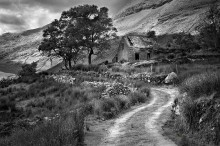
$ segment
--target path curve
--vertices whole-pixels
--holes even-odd
[[[176,146],[174,142],[163,136],[162,135],[162,130],[161,128],[163,124],[167,119],[169,115],[170,107],[174,99],[177,94],[177,89],[156,88],[152,88],[152,98],[151,103],[140,106],[125,114],[116,119],[113,126],[108,129],[108,133],[100,145],[101,146],[157,146]]]

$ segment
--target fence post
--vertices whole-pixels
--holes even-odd
[[[151,74],[153,71],[153,64],[151,64]]]
[[[177,75],[179,73],[178,68],[178,64],[176,62],[176,69]]]

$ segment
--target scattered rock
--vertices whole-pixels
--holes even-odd
[[[166,84],[173,83],[177,78],[178,77],[176,73],[172,72],[169,74],[168,75],[165,79],[165,82]]]

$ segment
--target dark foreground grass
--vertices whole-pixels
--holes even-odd
[[[180,90],[182,94],[183,93],[186,92],[190,98],[195,99],[199,98],[203,96],[207,96],[213,94],[211,93],[219,92],[220,90],[220,73],[218,72],[206,72],[202,73],[196,74],[188,78],[185,81],[184,80],[180,86]]]
[[[181,83],[179,88],[181,94],[178,99],[180,112],[180,116],[177,116],[175,120],[175,127],[177,130],[179,135],[183,135],[185,140],[182,140],[182,145],[188,141],[188,145],[193,145],[192,143],[196,143],[194,145],[199,145],[204,146],[202,145],[211,146],[213,145],[218,146],[220,143],[220,86],[220,72],[211,72],[207,72],[199,73],[192,76],[188,78]]]
[[[26,82],[26,87],[19,87],[19,81],[15,81],[17,88],[10,86],[14,83],[9,82],[6,87],[0,89],[0,101],[1,103],[0,110],[6,112],[10,111],[12,116],[11,121],[7,119],[0,119],[5,121],[15,123],[17,120],[34,119],[39,116],[41,120],[45,117],[52,117],[58,113],[61,117],[51,120],[43,122],[34,126],[30,129],[23,128],[11,129],[8,137],[0,138],[0,146],[46,146],[71,145],[73,146],[82,144],[84,139],[84,119],[88,114],[96,115],[105,119],[113,118],[123,111],[129,108],[133,105],[146,102],[150,100],[150,89],[143,84],[138,86],[141,88],[127,96],[119,95],[109,98],[103,98],[102,94],[106,87],[87,87],[81,86],[81,82],[77,82],[74,84],[59,83],[50,78],[38,77],[34,82]],[[21,102],[27,103],[18,109],[16,105]],[[85,110],[76,116],[72,114],[78,112],[82,107]],[[19,115],[15,116],[15,112],[19,111]],[[65,112],[64,117],[61,114]],[[82,115],[82,117],[78,116]]]
[[[84,131],[83,122],[83,118],[76,114],[77,113],[73,113],[57,119],[46,123],[41,124],[30,130],[20,129],[15,130],[11,136],[0,140],[0,145],[3,146],[55,146],[72,145],[70,146],[83,145],[84,135],[83,129]]]

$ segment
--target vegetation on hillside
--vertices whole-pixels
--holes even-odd
[[[201,73],[195,72],[194,74],[186,78],[179,84],[180,94],[175,105],[178,106],[179,115],[175,115],[175,122],[174,127],[178,135],[180,134],[182,138],[181,145],[196,145],[201,146],[212,145],[216,145],[216,146],[220,144],[219,138],[220,134],[220,108],[219,95],[220,87],[220,76],[219,72],[207,72]]]
[[[0,81],[1,88],[0,91],[0,102],[1,104],[0,109],[2,115],[0,129],[0,135],[6,138],[0,138],[0,145],[47,145],[78,145],[83,144],[84,138],[84,120],[88,115],[92,115],[101,119],[108,119],[114,117],[124,110],[130,108],[130,106],[140,103],[147,102],[150,100],[150,91],[148,87],[145,87],[146,84],[138,85],[139,89],[135,89],[137,83],[135,81],[131,82],[127,79],[119,79],[117,75],[111,76],[107,76],[101,75],[103,67],[99,66],[78,65],[72,68],[75,70],[64,73],[49,75],[46,73],[35,73],[36,67],[34,63],[31,65],[24,65],[22,70],[18,79]],[[3,112],[8,116],[3,116]],[[26,73],[25,77],[22,73]],[[117,82],[113,81],[117,78]],[[129,86],[130,82],[133,86]]]
[[[220,49],[220,16],[220,10],[218,6],[219,5],[213,5],[209,8],[211,9],[208,11],[207,17],[205,21],[204,27],[200,30],[200,34],[201,44],[203,48],[213,48],[219,51]]]

